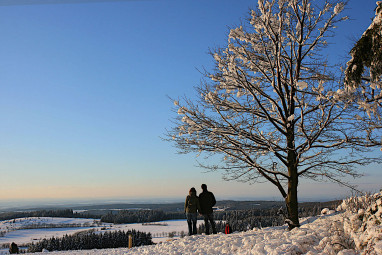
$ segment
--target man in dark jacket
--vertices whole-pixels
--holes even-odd
[[[209,224],[210,222],[212,228],[213,234],[217,234],[215,222],[213,216],[213,209],[212,207],[216,204],[216,200],[213,193],[207,190],[207,185],[202,183],[201,187],[203,191],[199,196],[199,200],[201,211],[199,212],[203,215],[205,224],[206,232],[207,235],[209,235]]]

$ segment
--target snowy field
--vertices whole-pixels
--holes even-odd
[[[214,235],[201,235],[172,239],[166,238],[166,240],[156,245],[137,247],[130,249],[125,248],[75,251],[58,251],[48,253],[54,255],[76,254],[80,255],[135,254],[151,255],[162,254],[184,255],[191,254],[207,255],[214,254],[228,254],[279,255],[283,254],[294,255],[300,254],[315,255],[345,255],[366,254],[375,255],[382,254],[382,192],[378,194],[345,200],[335,211],[323,210],[321,215],[301,219],[301,227],[289,231],[286,226],[255,229],[245,232],[239,232],[227,235],[221,233]],[[126,230],[130,228],[155,233],[167,232],[170,228],[174,231],[186,230],[186,221],[167,221],[168,226],[143,226],[139,224],[130,224],[110,226],[114,230]],[[34,253],[38,255],[47,253]]]
[[[37,241],[44,238],[56,237],[60,237],[66,234],[73,234],[77,232],[94,228],[100,224],[99,222],[93,219],[85,219],[63,218],[41,217],[30,217],[26,218],[22,218],[11,220],[0,221],[0,232],[5,232],[4,236],[0,237],[0,245],[7,243],[15,242],[20,245]]]
[[[186,234],[188,233],[188,229],[186,220],[176,220],[153,223],[146,225],[142,225],[141,223],[129,224],[116,224],[102,223],[97,220],[91,219],[61,218],[45,217],[31,217],[12,220],[0,221],[0,231],[6,231],[7,233],[2,237],[0,237],[0,245],[14,242],[20,246],[22,246],[27,243],[36,242],[44,238],[61,237],[66,234],[70,235],[82,231],[93,229],[97,232],[114,231],[126,231],[134,229],[138,231],[149,232],[154,236],[152,239],[154,243],[164,242],[168,240],[168,233],[174,231],[178,233],[182,231]],[[7,254],[7,249],[0,249],[0,254]],[[203,222],[199,220],[198,225]]]

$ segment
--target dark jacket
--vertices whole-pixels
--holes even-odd
[[[201,209],[200,213],[203,214],[209,214],[213,213],[213,211],[212,207],[216,204],[216,200],[212,192],[207,191],[203,191],[199,196],[199,200]]]
[[[196,213],[201,210],[199,200],[195,193],[192,193],[186,197],[185,204],[185,212],[188,213]]]

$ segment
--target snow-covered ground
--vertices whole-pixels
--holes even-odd
[[[330,254],[349,255],[360,254],[355,251],[347,250],[338,252],[333,245],[333,240],[335,240],[333,224],[341,219],[342,215],[338,214],[329,216],[327,215],[304,219],[302,227],[288,231],[286,226],[278,227],[271,227],[226,235],[221,233],[214,235],[199,235],[166,241],[156,245],[138,247],[130,249],[125,248],[81,251],[69,251],[55,252],[49,253],[54,255],[65,254],[87,254],[92,255],[121,254],[139,254],[146,255],[169,254],[177,255],[194,254],[212,255],[213,254],[253,254],[258,255],[267,254],[271,255],[282,254],[323,254]]]
[[[10,220],[0,221],[0,231],[12,231],[20,229],[36,228],[40,228],[52,226],[58,226],[62,225],[69,226],[78,227],[79,225],[84,226],[90,226],[97,225],[99,221],[98,220],[90,219],[69,218],[51,217],[29,217],[25,218],[21,218],[15,219]]]
[[[286,226],[255,229],[245,232],[240,232],[227,235],[221,233],[214,235],[199,235],[164,241],[156,245],[137,247],[130,249],[124,248],[95,250],[51,252],[52,255],[75,254],[81,255],[86,254],[90,255],[123,254],[141,254],[145,255],[164,254],[182,255],[189,254],[253,254],[258,255],[267,254],[271,255],[286,254],[291,255],[295,254],[320,255],[344,255],[367,254],[375,255],[382,254],[382,192],[372,195],[344,200],[336,211],[323,210],[322,215],[301,219],[301,227],[289,231]],[[146,232],[161,231],[160,226],[143,226],[139,224],[129,224],[132,228],[147,227],[147,229],[138,229]],[[183,231],[187,227],[185,221],[175,221],[174,224],[182,225]],[[126,229],[121,225],[119,229]]]
[[[26,218],[22,218],[11,220],[0,221],[0,232],[6,233],[0,236],[0,245],[13,242],[20,244],[35,242],[43,238],[60,237],[66,234],[73,234],[77,232],[90,229],[100,225],[99,221],[92,219],[59,218],[47,217],[30,217]]]
[[[129,224],[117,224],[101,223],[97,220],[91,219],[61,218],[45,217],[30,217],[28,218],[21,218],[13,220],[0,221],[0,231],[6,231],[5,235],[0,238],[0,245],[7,244],[14,242],[21,246],[28,243],[37,242],[43,238],[60,237],[64,236],[66,234],[70,235],[82,231],[93,229],[97,232],[114,231],[120,230],[123,231],[134,230],[151,233],[153,237],[152,239],[155,244],[169,240],[168,233],[173,232],[179,233],[183,231],[186,235],[188,233],[188,229],[186,220],[176,220],[166,221],[142,225],[141,223]],[[0,255],[8,252],[7,249],[0,249]],[[203,222],[202,221],[198,221],[198,225]]]

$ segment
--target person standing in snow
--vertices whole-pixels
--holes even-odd
[[[200,212],[201,210],[199,200],[196,194],[196,190],[193,186],[189,191],[189,195],[186,198],[185,202],[185,206],[184,206],[187,219],[189,233],[187,234],[190,236],[192,235],[197,234],[197,227],[196,229],[197,221],[197,214],[198,210]]]
[[[12,242],[9,249],[9,253],[12,254],[17,254],[19,253],[19,249],[16,243]]]
[[[216,204],[216,200],[213,193],[207,190],[207,185],[202,183],[201,187],[203,191],[199,196],[199,200],[201,209],[201,214],[203,215],[205,224],[205,232],[208,236],[209,234],[209,224],[210,222],[212,228],[213,234],[217,233],[216,229],[216,225],[213,216],[213,209],[212,207]]]

